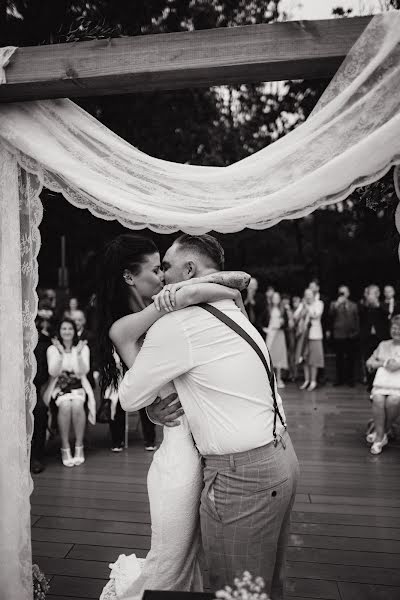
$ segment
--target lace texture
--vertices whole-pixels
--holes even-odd
[[[375,16],[354,46],[308,120],[286,136],[259,152],[228,167],[203,167],[177,164],[148,156],[131,146],[69,100],[58,100],[0,105],[0,411],[0,507],[0,590],[7,600],[28,600],[32,597],[29,494],[33,488],[28,466],[35,392],[32,383],[36,368],[33,352],[37,340],[34,319],[37,309],[36,289],[38,278],[37,256],[40,246],[39,225],[43,214],[39,195],[43,186],[60,193],[75,206],[88,209],[99,218],[118,221],[132,229],[149,228],[162,234],[180,230],[197,234],[208,231],[233,232],[244,228],[263,229],[285,220],[305,216],[317,208],[343,200],[356,188],[377,180],[396,164],[400,165],[400,11]],[[400,171],[395,170],[395,187],[400,198]],[[400,233],[400,208],[396,215],[396,223]]]

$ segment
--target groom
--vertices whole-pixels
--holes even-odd
[[[163,400],[150,407],[165,384],[173,381],[204,464],[204,486],[201,499],[200,515],[203,547],[208,565],[211,589],[216,590],[233,583],[234,577],[248,570],[254,577],[262,575],[266,584],[266,592],[275,600],[283,598],[284,571],[291,510],[294,502],[298,475],[298,462],[288,434],[277,418],[271,386],[265,367],[253,348],[233,330],[201,307],[193,306],[167,314],[151,327],[134,365],[126,375],[120,389],[121,404],[129,411],[148,406],[151,418],[168,425],[180,414],[175,405],[168,407]],[[224,266],[224,252],[218,241],[210,235],[193,236],[184,234],[166,252],[163,263],[166,285],[221,271]],[[262,338],[232,300],[214,302],[215,307],[227,315],[250,335],[269,362],[268,353]],[[282,402],[275,388],[277,407],[283,416]],[[274,422],[277,436],[274,443]]]

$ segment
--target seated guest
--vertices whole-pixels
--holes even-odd
[[[391,339],[381,342],[367,362],[367,368],[375,373],[371,395],[374,424],[374,430],[367,435],[367,442],[372,443],[371,454],[380,454],[383,448],[388,442],[388,434],[393,424],[400,415],[400,314],[392,318],[390,331]]]
[[[86,341],[78,341],[75,322],[64,318],[59,325],[57,337],[52,339],[52,343],[47,350],[47,359],[50,378],[44,397],[45,403],[50,407],[53,417],[56,418],[61,438],[61,453],[64,466],[70,467],[82,465],[85,459],[84,455],[83,440],[86,424],[86,408],[89,416],[89,422],[95,424],[96,406],[93,391],[87,378],[90,367],[90,352]],[[75,434],[75,452],[73,457],[71,453],[69,438],[71,423]]]
[[[350,291],[347,286],[341,285],[338,291],[338,299],[330,304],[330,315],[332,331],[336,356],[336,380],[334,385],[342,385],[345,383],[350,386],[354,386],[355,359],[357,351],[357,342],[360,330],[358,308],[356,304],[350,300]]]

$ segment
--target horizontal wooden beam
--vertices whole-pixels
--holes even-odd
[[[63,97],[82,97],[221,85],[292,79],[331,78],[372,17],[351,18],[316,21],[295,21],[178,33],[150,35],[20,48],[15,52],[6,71],[7,83],[0,86],[0,102],[4,102]]]

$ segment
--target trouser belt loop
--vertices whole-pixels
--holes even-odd
[[[236,471],[236,467],[235,460],[233,455],[230,455],[229,461],[230,463],[230,468],[232,471]]]

